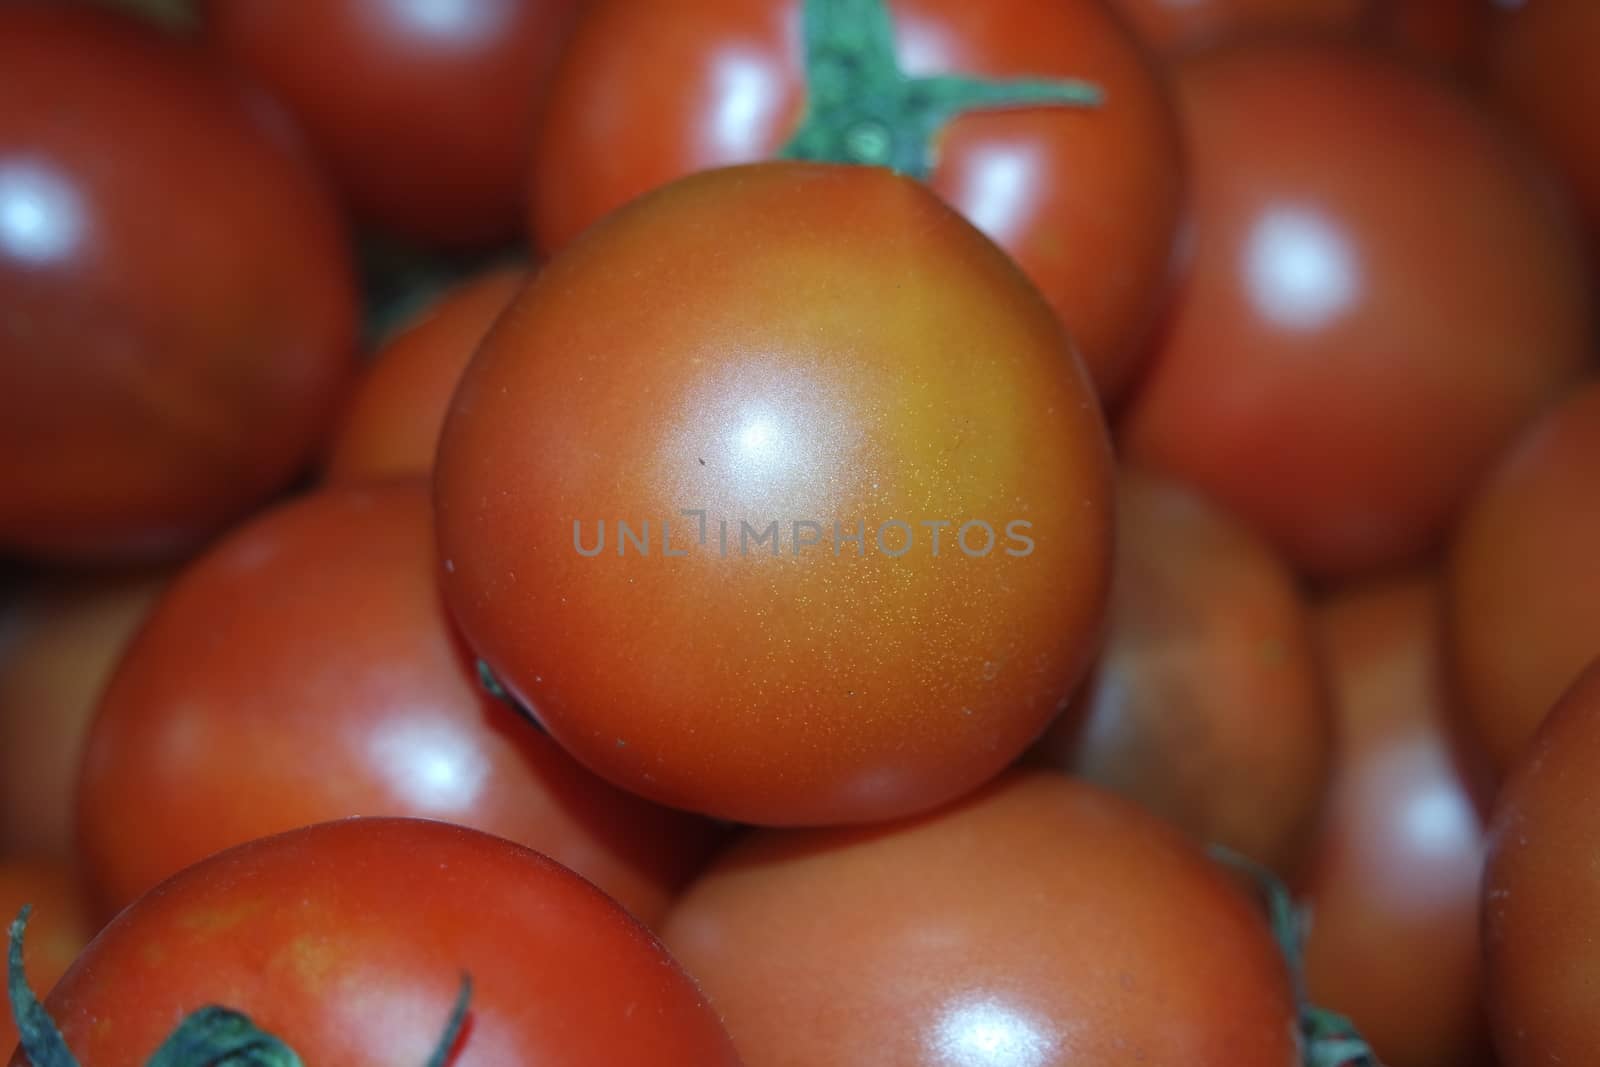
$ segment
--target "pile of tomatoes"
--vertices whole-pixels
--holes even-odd
[[[873,1067],[1517,1067],[1600,1063],[1600,398],[1600,2],[1559,0],[0,0],[0,911],[12,925],[1,1049],[14,1067],[215,1064]]]

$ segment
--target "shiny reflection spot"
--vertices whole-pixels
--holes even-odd
[[[488,762],[472,743],[450,724],[414,720],[396,723],[379,732],[370,742],[369,759],[394,793],[418,814],[445,814],[465,811],[473,805],[482,791],[489,773]]]
[[[970,165],[976,179],[967,211],[970,221],[986,234],[997,235],[1013,232],[1020,226],[1023,216],[1031,211],[1033,206],[1028,195],[1029,175],[1038,171],[1038,163],[1032,154],[1014,146],[1006,146],[996,150],[987,151]]]
[[[717,55],[711,71],[712,91],[707,98],[718,102],[708,125],[710,148],[721,158],[730,160],[759,157],[763,147],[759,139],[765,135],[769,119],[774,118],[779,102],[779,87],[761,56],[730,51]]]
[[[1044,1027],[996,997],[963,999],[950,1006],[938,1024],[932,1039],[932,1062],[940,1067],[1043,1067],[1053,1059],[1057,1047]]]
[[[77,251],[87,226],[86,212],[81,199],[69,180],[45,165],[29,162],[0,162],[0,257],[42,266],[69,258]]]
[[[1354,253],[1340,231],[1315,211],[1282,207],[1263,216],[1248,240],[1244,264],[1249,291],[1256,308],[1269,320],[1288,329],[1307,330],[1323,327],[1350,306],[1358,295],[1360,281]]]
[[[490,41],[505,31],[509,13],[513,6],[494,0],[389,0],[387,22],[406,36],[425,40],[466,45]]]

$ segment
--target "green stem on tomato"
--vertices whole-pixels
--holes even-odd
[[[35,1067],[79,1067],[55,1023],[29,987],[23,967],[23,939],[32,910],[31,905],[24,905],[9,929],[8,968],[8,994],[21,1048]]]
[[[968,112],[1041,107],[1097,108],[1105,99],[1101,88],[1080,80],[987,79],[957,75],[909,77],[900,70],[896,56],[893,20],[884,0],[804,0],[804,23],[807,112],[798,130],[779,153],[780,158],[882,166],[923,181],[934,172],[936,135],[950,122]]]

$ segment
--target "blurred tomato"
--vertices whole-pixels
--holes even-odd
[[[1174,832],[1119,798],[1051,773],[1012,776],[939,813],[906,823],[869,828],[755,833],[723,856],[678,902],[663,928],[664,941],[702,983],[749,1067],[835,1067],[844,1063],[1056,1065],[1227,1064],[1231,1067],[1298,1066],[1294,1002],[1286,970],[1261,916],[1223,873]]]
[[[1312,1002],[1352,1018],[1385,1067],[1466,1067],[1487,1062],[1478,922],[1484,839],[1474,762],[1459,745],[1442,660],[1440,596],[1433,578],[1412,577],[1341,591],[1322,608],[1319,622],[1336,698],[1338,745],[1328,811],[1301,889],[1313,920],[1305,948],[1306,977]]]
[[[486,333],[527,279],[526,269],[508,266],[490,270],[447,291],[420,318],[405,327],[384,346],[358,388],[335,437],[326,468],[326,480],[335,484],[430,476],[442,424],[458,380]]]
[[[1450,558],[1449,578],[1451,651],[1457,687],[1475,731],[1501,772],[1508,770],[1546,712],[1587,663],[1600,652],[1600,569],[1595,565],[1600,541],[1600,381],[1590,381],[1534,424],[1502,458],[1476,494],[1457,531]]]
[[[1376,0],[1371,8],[1379,39],[1389,42],[1408,54],[1475,79],[1481,75],[1494,0]]]
[[[461,381],[439,450],[436,498],[446,596],[472,647],[579,760],[618,784],[662,802],[741,821],[789,825],[876,820],[934,807],[988,780],[1038,737],[1084,674],[1096,645],[1109,581],[1112,495],[1110,453],[1092,387],[1050,310],[998,249],[917,183],[877,168],[773,162],[700,174],[653,193],[610,217],[549,263],[508,309]]]
[[[0,863],[0,929],[7,929],[25,904],[32,906],[23,970],[32,989],[41,995],[52,988],[97,930],[74,872],[64,863],[10,860]],[[17,1034],[9,1004],[0,1014],[0,1054],[8,1056],[17,1044]]]
[[[1594,946],[1600,939],[1600,868],[1592,860],[1600,849],[1600,742],[1600,662],[1595,661],[1551,711],[1499,795],[1491,828],[1482,904],[1487,965],[1488,1008],[1502,1067],[1545,1067],[1550,1064],[1591,1062],[1600,1042],[1600,1014],[1595,1013]]]
[[[211,41],[232,63],[271,90],[302,124],[360,216],[409,238],[445,245],[470,245],[512,238],[524,217],[530,146],[548,79],[579,0],[445,0],[319,0],[311,4],[276,0],[201,0],[205,30]]]
[[[1070,714],[1049,733],[1040,747],[1052,762],[1139,802],[1201,841],[1221,844],[1289,876],[1320,805],[1328,769],[1329,719],[1306,604],[1285,564],[1245,526],[1192,491],[1126,470],[1119,485],[1117,558],[1107,644],[1077,714]]]
[[[124,648],[164,584],[165,576],[150,573],[115,576],[41,578],[28,584],[0,615],[0,854],[19,854],[67,860],[74,854],[73,807],[84,739],[102,690]]]
[[[25,2],[0,4],[0,323],[0,493],[0,545],[40,556],[91,559],[174,554],[221,529],[280,489],[311,458],[354,365],[355,301],[350,257],[331,198],[267,112],[211,69],[200,51],[124,18],[85,6]]]
[[[1170,253],[1181,195],[1181,152],[1165,87],[1130,35],[1098,0],[890,0],[881,55],[839,57],[827,72],[807,69],[806,13],[837,11],[836,20],[854,26],[878,26],[879,0],[836,3],[790,0],[596,0],[588,5],[558,72],[540,139],[534,183],[534,232],[541,248],[556,251],[598,218],[638,195],[693,171],[772,157],[793,137],[815,100],[848,99],[853,117],[830,128],[838,163],[854,158],[844,149],[909,142],[913,155],[924,156],[914,103],[896,112],[894,92],[843,82],[832,97],[817,85],[848,71],[903,85],[873,59],[913,75],[960,74],[1005,79],[1082,79],[1103,89],[1105,102],[1092,109],[1046,106],[932,122],[928,180],[935,191],[1013,255],[1067,324],[1104,396],[1116,397],[1130,381],[1167,287]],[[923,104],[944,117],[933,92],[924,92]],[[834,43],[872,41],[869,31]]]
[[[1354,33],[1369,9],[1371,0],[1111,0],[1111,6],[1120,10],[1147,43],[1160,52],[1175,53],[1242,37],[1293,32]]]
[[[589,878],[648,922],[658,918],[671,894],[708,854],[713,832],[703,822],[617,792],[585,772],[507,706],[486,695],[448,623],[435,581],[428,495],[421,485],[326,491],[276,510],[236,532],[178,577],[114,675],[90,734],[78,801],[84,857],[101,904],[115,910],[176,870],[228,846],[281,830],[348,815],[423,815],[469,825],[538,849]]]
[[[1195,155],[1194,253],[1187,284],[1169,336],[1129,413],[1124,442],[1132,459],[1196,484],[1264,530],[1300,567],[1320,575],[1343,575],[1397,563],[1433,548],[1476,479],[1518,428],[1584,366],[1591,352],[1590,300],[1579,251],[1538,181],[1501,131],[1442,83],[1381,57],[1333,44],[1283,42],[1223,49],[1180,65],[1181,96]]]
[[[470,1014],[450,1067],[543,1063],[592,1067],[737,1067],[725,1032],[695,986],[648,931],[590,885],[537,853],[487,834],[427,820],[348,819],[251,842],[186,869],[119,915],[83,953],[45,1003],[82,1064],[142,1063],[186,1015],[214,1003],[239,1011],[292,1047],[304,1063],[369,1067],[423,1064],[443,1033],[464,974],[472,978]],[[11,1067],[27,1067],[20,1052]]]

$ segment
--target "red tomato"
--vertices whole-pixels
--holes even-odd
[[[1594,119],[1600,108],[1600,7],[1591,0],[1500,0],[1501,13],[1492,31],[1491,64],[1495,87],[1562,170],[1586,218],[1592,242],[1600,249],[1600,126]]]
[[[1590,660],[1600,653],[1600,571],[1595,564],[1600,538],[1600,381],[1591,381],[1536,422],[1502,458],[1479,489],[1458,528],[1451,553],[1449,575],[1451,653],[1457,685],[1473,728],[1502,773],[1508,770],[1552,704]]]
[[[457,382],[480,342],[527,278],[526,270],[509,266],[490,270],[448,291],[417,321],[407,326],[383,347],[347,409],[326,466],[326,479],[333,483],[371,482],[404,477],[426,477],[431,474],[439,433]]]
[[[241,516],[280,488],[311,458],[353,367],[356,310],[350,254],[328,193],[263,110],[210,69],[200,51],[132,21],[82,5],[7,3],[0,10],[0,283],[0,453],[18,460],[0,465],[0,545],[40,556],[94,558],[178,553]]]
[[[926,161],[913,120],[886,111],[831,127],[842,142],[846,129],[897,133],[927,167],[933,189],[1014,256],[1066,322],[1104,396],[1116,397],[1131,380],[1165,289],[1181,194],[1181,152],[1165,87],[1130,35],[1098,0],[889,0],[881,59],[913,75],[951,74],[1088,80],[1104,90],[1104,104],[1092,110],[1050,107],[963,116],[936,132]],[[586,9],[557,73],[539,143],[533,188],[534,232],[540,247],[553,252],[606,213],[648,190],[697,170],[770,158],[795,135],[817,93],[808,93],[806,15],[803,0],[594,0]],[[853,26],[878,26],[879,1],[811,2],[812,11],[835,10]],[[859,109],[868,97],[885,102],[895,97],[854,84],[838,92]],[[889,73],[851,59],[847,69]],[[849,161],[841,150],[827,158]]]
[[[1590,299],[1578,249],[1535,177],[1500,131],[1443,83],[1375,55],[1333,44],[1282,42],[1220,50],[1181,64],[1180,87],[1195,156],[1194,251],[1190,275],[1169,336],[1129,413],[1124,441],[1130,458],[1199,486],[1260,527],[1301,567],[1327,577],[1398,563],[1433,548],[1479,475],[1520,426],[1584,366],[1591,352]]]
[[[1479,76],[1483,64],[1494,0],[1378,0],[1373,7],[1373,18],[1380,39],[1389,42],[1408,54],[1467,75]]]
[[[33,908],[28,931],[24,970],[31,988],[39,994],[51,989],[96,932],[81,887],[72,870],[58,862],[12,861],[0,863],[0,930],[8,927],[26,904]],[[9,1055],[18,1042],[10,1005],[0,1012],[0,1054]]]
[[[877,168],[775,162],[711,172],[680,181],[611,216],[549,264],[509,308],[462,379],[439,449],[436,495],[445,594],[473,647],[579,760],[616,783],[663,802],[750,823],[814,824],[882,819],[939,805],[991,778],[1033,741],[1067,700],[1094,652],[1108,585],[1112,501],[1109,450],[1092,386],[1050,310],[998,249],[916,183]]]
[[[1340,592],[1325,605],[1319,619],[1336,698],[1339,738],[1328,811],[1302,886],[1312,921],[1305,947],[1306,978],[1312,1002],[1350,1017],[1386,1067],[1467,1067],[1487,1061],[1479,932],[1479,885],[1483,867],[1483,823],[1478,808],[1476,765],[1458,741],[1442,660],[1440,597],[1432,578],[1412,577]]]
[[[1289,876],[1319,809],[1329,769],[1330,723],[1306,603],[1286,565],[1244,525],[1187,489],[1126,471],[1119,486],[1117,558],[1108,639],[1079,713],[1066,715],[1041,744],[1047,758],[1075,774],[1130,797],[1203,842],[1216,842]]]
[[[524,217],[529,145],[550,74],[579,0],[479,0],[419,3],[415,0],[319,0],[313,3],[284,3],[279,0],[201,0],[205,30],[214,48],[273,92],[302,124],[361,217],[397,233],[441,245],[472,245],[514,237]]]
[[[184,1016],[208,1004],[236,1009],[296,1050],[305,1063],[354,1067],[424,1064],[445,1028],[464,973],[472,978],[470,1014],[450,1067],[543,1063],[591,1067],[737,1067],[725,1032],[695,986],[648,931],[592,886],[535,852],[478,831],[425,820],[355,819],[309,827],[242,845],[182,871],[118,916],[78,959],[45,1003],[82,1064],[143,1063]],[[11,1067],[27,1067],[20,1052]]]
[[[1296,1067],[1300,1062],[1295,1036],[1295,1006],[1286,969],[1259,912],[1222,872],[1174,832],[1118,798],[1053,774],[1012,776],[945,811],[912,822],[868,828],[756,833],[725,854],[676,904],[662,938],[700,981],[750,1067],[829,1067],[868,1059],[875,1064],[1046,1065],[1227,1064],[1231,1067]]]
[[[1502,1067],[1545,1067],[1550,1064],[1591,1062],[1600,1041],[1600,1017],[1594,1010],[1594,946],[1600,939],[1600,870],[1591,859],[1600,848],[1600,782],[1594,771],[1600,760],[1600,663],[1597,659],[1555,706],[1499,794],[1491,827],[1482,901],[1490,1020]]]
[[[0,617],[0,853],[70,859],[75,851],[72,812],[84,739],[103,688],[123,650],[163,586],[166,576],[151,573],[85,578],[42,579],[29,584]],[[10,920],[0,913],[0,926]]]
[[[424,815],[475,827],[543,851],[596,883],[648,922],[658,918],[671,894],[707,855],[713,834],[706,824],[617,792],[583,771],[507,706],[487,695],[448,623],[433,574],[434,548],[427,491],[418,484],[367,490],[329,490],[280,508],[238,531],[179,576],[111,680],[89,736],[78,803],[84,858],[101,903],[113,911],[178,869],[226,847],[285,829],[349,815]]]
[[[1158,51],[1175,54],[1229,39],[1287,32],[1354,33],[1368,11],[1372,0],[1110,0],[1137,30],[1141,38]]]

